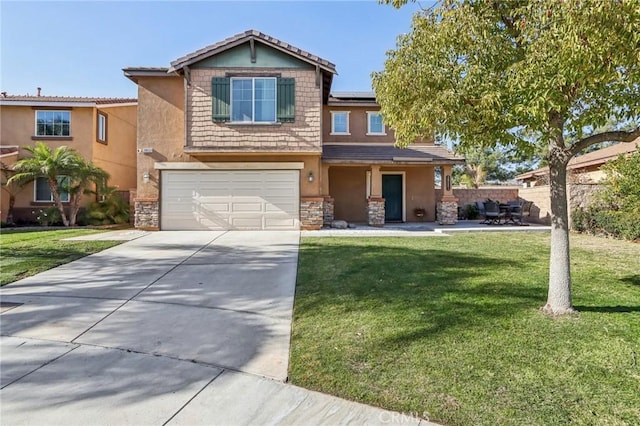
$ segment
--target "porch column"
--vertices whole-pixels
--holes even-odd
[[[329,177],[329,164],[322,164],[321,181],[321,191],[323,198],[323,226],[331,226],[331,224],[334,220],[334,210],[335,202],[333,198],[330,194]]]
[[[437,222],[442,225],[452,225],[456,224],[458,215],[457,211],[458,207],[458,200],[453,193],[452,176],[451,178],[452,170],[452,165],[444,165],[442,168],[442,196],[437,205]]]
[[[382,176],[380,172],[380,165],[371,165],[371,181],[370,185],[371,189],[371,193],[368,199],[368,224],[371,226],[382,227],[385,222],[385,201],[382,195]]]

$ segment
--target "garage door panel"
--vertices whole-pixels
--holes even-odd
[[[299,170],[272,170],[196,171],[170,171],[162,171],[162,189],[161,222],[162,229],[216,229],[299,229]]]

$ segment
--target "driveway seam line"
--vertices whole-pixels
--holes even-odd
[[[67,351],[60,355],[46,362],[35,369],[25,374],[5,385],[0,388],[0,389],[4,389],[14,383],[26,377],[48,365],[52,363],[80,347],[80,345],[78,344],[70,343],[75,345],[77,345],[76,346]],[[38,340],[36,339],[29,339],[32,340]]]
[[[80,334],[70,341],[73,343],[76,340],[81,337],[109,317],[144,291],[158,281],[171,272],[183,263],[212,243],[214,241],[229,232],[227,231],[215,237],[210,241],[201,247],[181,262],[175,265],[155,280],[146,286],[133,296],[126,300],[119,306],[85,330]]]
[[[163,302],[151,300],[138,299],[133,302],[142,303],[165,304],[175,306],[187,307],[205,309],[226,311],[227,312],[234,312],[247,314],[274,319],[286,321],[290,321],[290,319],[279,316],[272,315],[268,315],[253,311],[241,310],[237,310],[228,308],[196,305],[192,305],[183,303],[173,302]]]
[[[222,370],[217,374],[199,390],[184,404],[168,419],[161,425],[163,426],[167,425],[171,420],[172,420],[189,404],[201,393],[214,381],[221,375],[223,374],[225,370]]]

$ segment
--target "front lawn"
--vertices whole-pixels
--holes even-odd
[[[67,229],[43,231],[39,230],[13,230],[3,229],[0,234],[0,285],[4,285],[9,283],[38,273],[119,244],[119,241],[62,241],[62,239],[96,233],[104,232],[104,230],[91,230]]]
[[[573,301],[580,314],[552,320],[538,311],[546,301],[549,235],[528,233],[460,234],[447,238],[305,238],[301,247],[294,315],[290,379],[296,385],[409,414],[416,414],[447,425],[496,424],[637,424],[640,414],[640,244],[577,235],[572,237]]]

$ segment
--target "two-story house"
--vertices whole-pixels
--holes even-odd
[[[457,204],[451,189],[451,166],[464,161],[433,142],[419,143],[408,149],[395,149],[393,133],[383,123],[373,94],[349,93],[331,94],[331,84],[336,71],[334,64],[289,44],[251,29],[173,61],[170,67],[132,67],[123,69],[124,74],[138,85],[138,181],[135,205],[135,225],[141,228],[170,230],[215,229],[316,229],[337,219],[380,226],[389,221],[432,221],[437,218],[444,223],[455,221]],[[437,200],[434,179],[436,167],[442,170],[442,189]]]
[[[5,153],[1,161],[9,168],[19,159],[29,155],[22,147],[34,145],[36,141],[42,141],[52,148],[66,145],[76,150],[84,159],[92,162],[110,174],[109,185],[118,187],[121,191],[128,191],[136,187],[136,146],[137,100],[125,98],[98,98],[76,97],[42,96],[39,88],[36,96],[0,94],[0,145]],[[14,220],[32,220],[39,209],[54,205],[52,195],[45,179],[41,178],[27,185],[16,192],[13,213]],[[2,194],[2,221],[6,220],[9,194],[3,189]],[[81,206],[85,206],[92,198],[88,196],[82,200]],[[68,200],[68,194],[62,194],[63,201]]]

